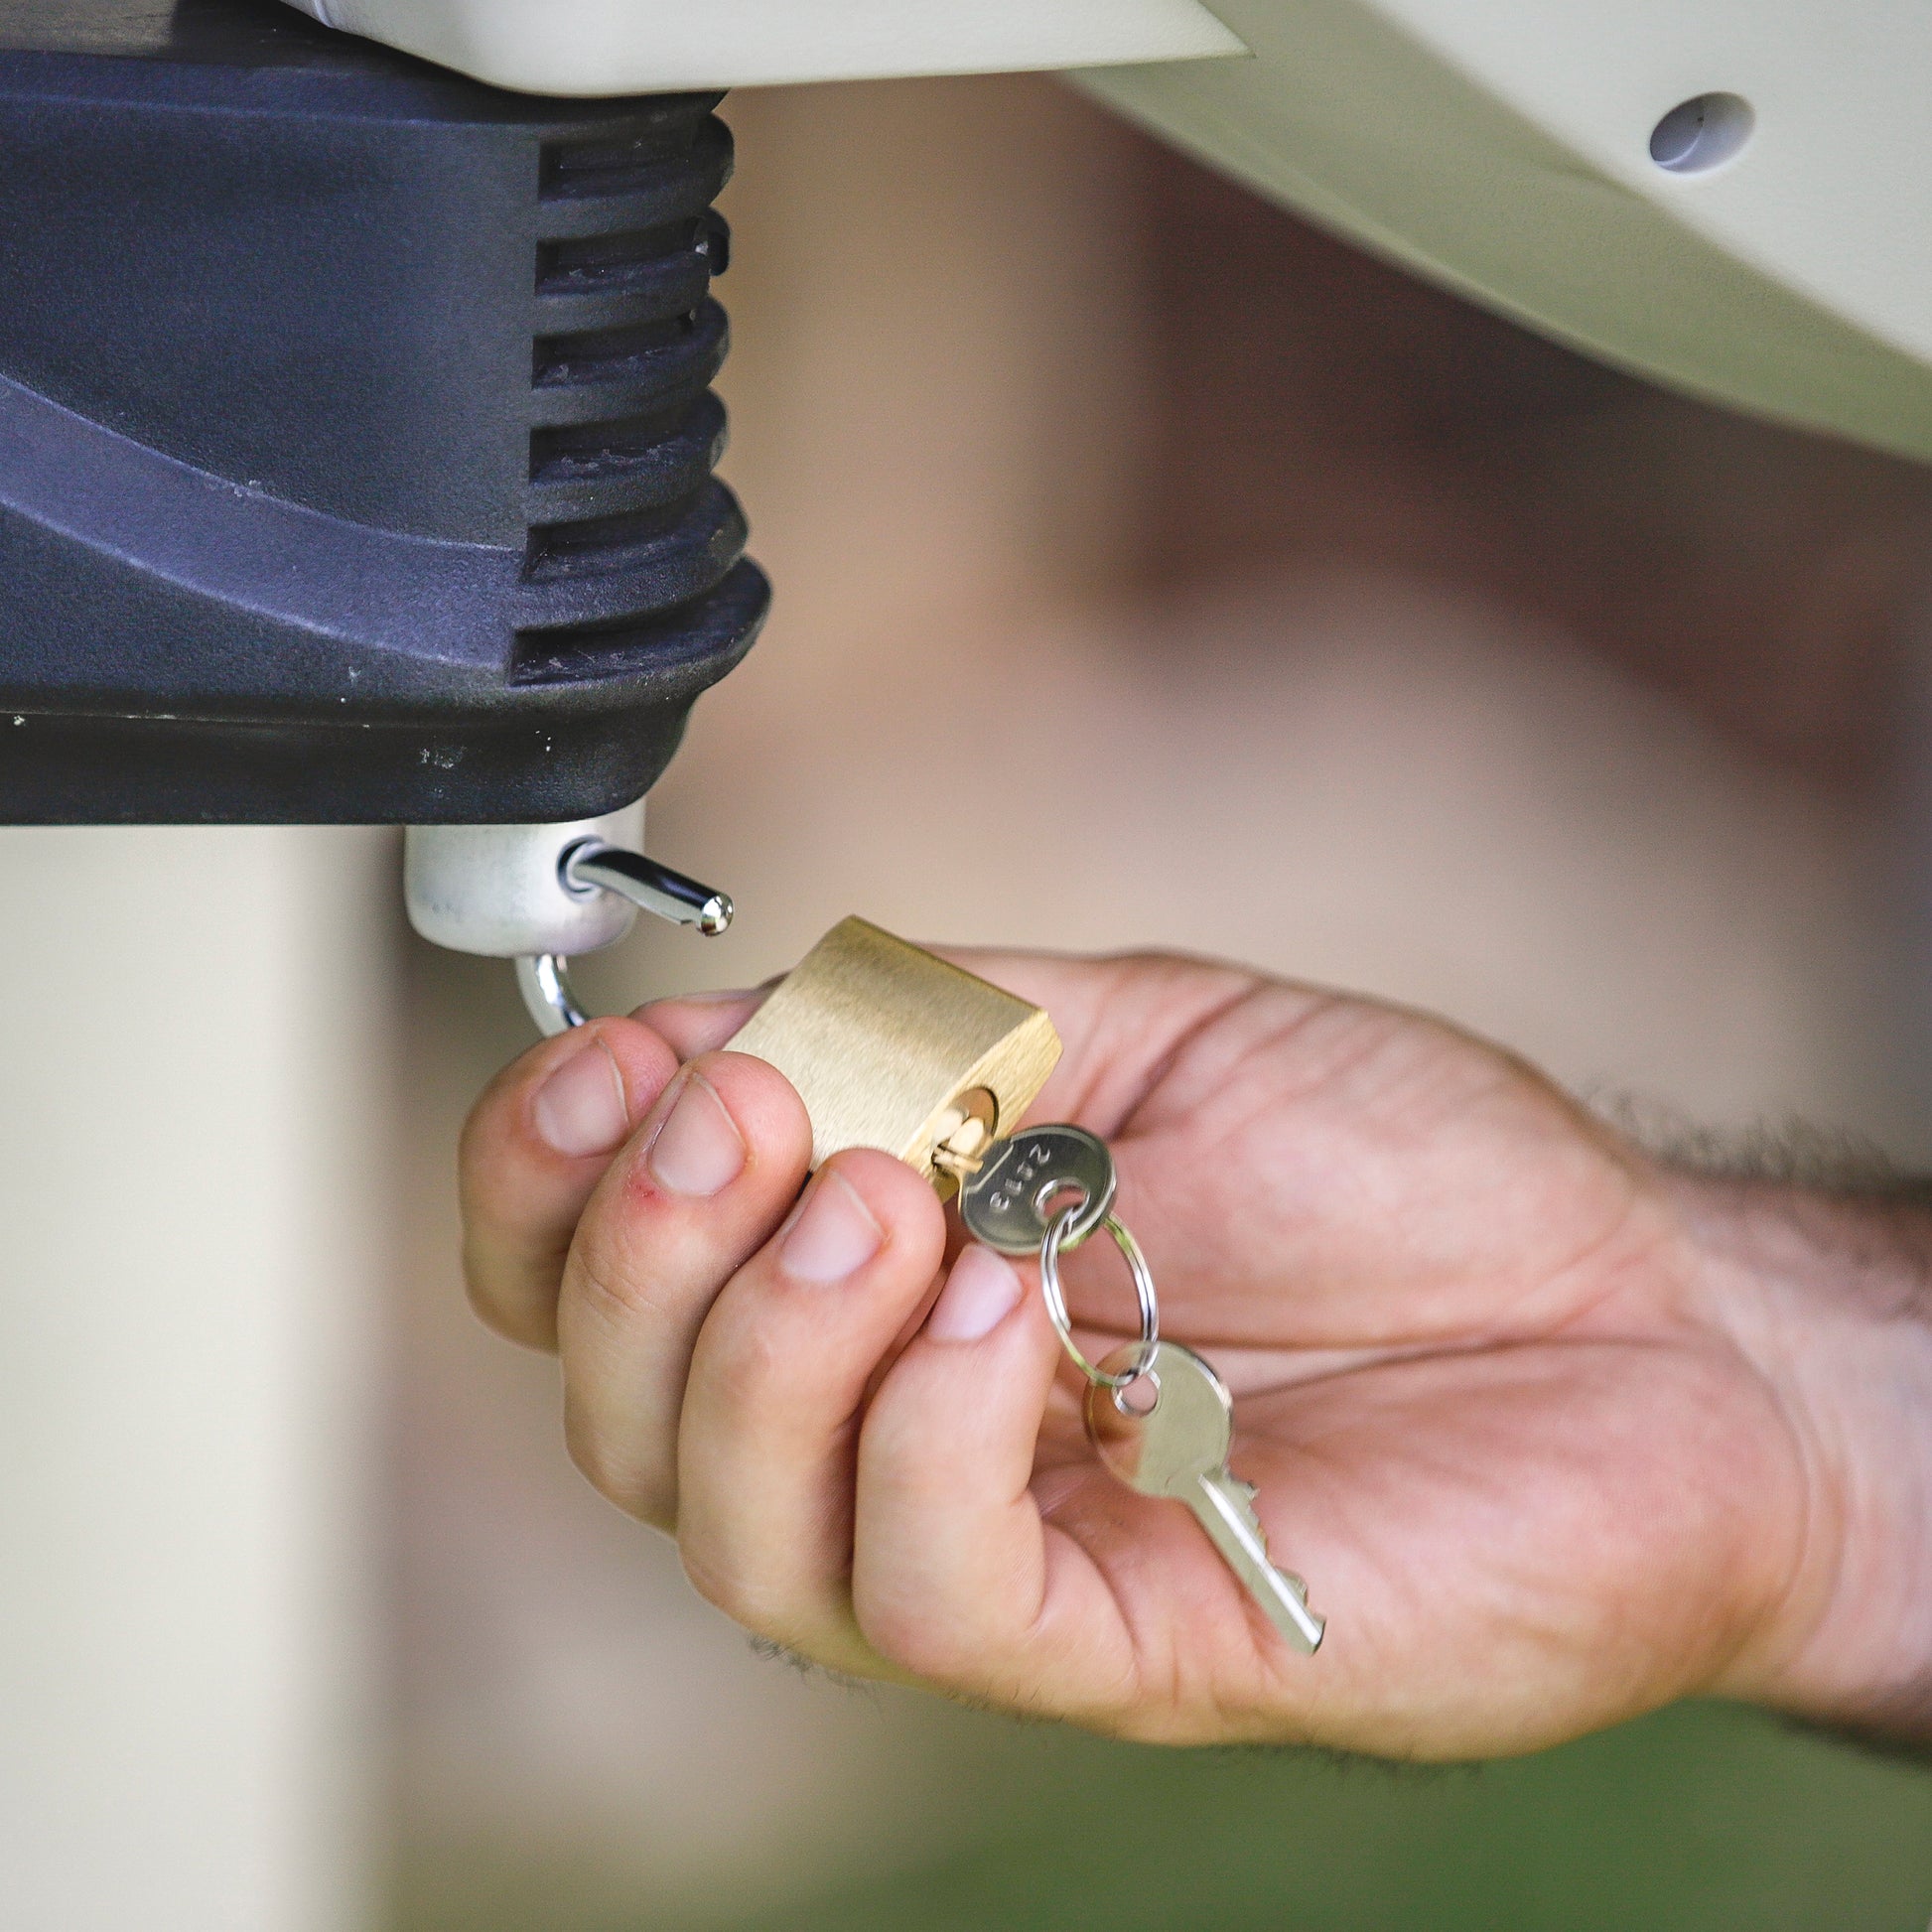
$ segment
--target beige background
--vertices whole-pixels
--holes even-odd
[[[1542,1059],[1573,1084],[1736,1128],[1798,1114],[1912,1148],[1919,1128],[1898,1067],[1887,725],[1905,691],[1926,492],[1902,467],[1729,421],[1600,373],[1404,282],[1153,152],[1049,81],[860,86],[736,97],[731,463],[779,597],[769,631],[744,670],[706,700],[650,810],[653,851],[736,895],[740,921],[717,943],[649,928],[579,977],[607,1009],[682,986],[755,983],[853,909],[910,936],[1085,948],[1187,947],[1441,1008]],[[964,1791],[1022,1776],[1008,1735],[912,1698],[842,1693],[761,1659],[682,1586],[672,1551],[591,1498],[559,1448],[554,1370],[485,1338],[464,1314],[450,1259],[449,1147],[467,1097],[526,1035],[501,969],[418,953],[410,993],[413,1262],[400,1391],[402,1899],[411,1924],[719,1924],[763,1908],[775,1923],[841,1877],[935,1860],[979,1829]]]

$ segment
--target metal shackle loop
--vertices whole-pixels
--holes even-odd
[[[558,876],[565,890],[579,898],[603,892],[615,894],[645,911],[676,924],[693,927],[706,936],[719,936],[731,925],[735,909],[731,897],[632,851],[594,838],[582,840],[565,851],[558,861]],[[554,1036],[586,1023],[589,1018],[570,981],[566,957],[547,953],[516,958],[517,985],[531,1019],[545,1035]]]

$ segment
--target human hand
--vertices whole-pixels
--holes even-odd
[[[1161,1285],[1164,1332],[1204,1352],[1237,1392],[1236,1471],[1252,1480],[1277,1561],[1306,1575],[1329,1635],[1313,1660],[1289,1652],[1181,1506],[1134,1496],[1100,1468],[1083,1438],[1079,1397],[1027,1272],[959,1241],[928,1184],[883,1153],[837,1155],[800,1197],[811,1135],[797,1094],[764,1062],[715,1049],[749,1015],[752,998],[667,1002],[534,1047],[483,1094],[464,1138],[467,1264],[475,1305],[503,1333],[562,1351],[571,1452],[612,1501],[674,1535],[697,1587],[755,1632],[824,1665],[1145,1739],[1301,1740],[1418,1759],[1527,1751],[1697,1691],[1756,1699],[1829,1721],[1931,1734],[1932,1330],[1923,1284],[1932,1224],[1904,1206],[1675,1174],[1509,1056],[1424,1017],[1184,959],[960,955],[962,963],[1051,1011],[1068,1049],[1034,1116],[1077,1120],[1113,1144],[1122,1202]],[[1125,1334],[1132,1297],[1090,1248],[1069,1263],[1070,1299],[1096,1352]]]

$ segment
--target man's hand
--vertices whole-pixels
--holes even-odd
[[[1932,1220],[1906,1207],[1672,1173],[1511,1057],[1424,1017],[1189,960],[966,955],[962,963],[1051,1012],[1068,1050],[1034,1116],[1078,1121],[1114,1146],[1122,1204],[1161,1285],[1163,1332],[1204,1352],[1237,1391],[1236,1472],[1253,1481],[1276,1560],[1305,1575],[1329,1631],[1316,1658],[1290,1653],[1181,1506],[1136,1497],[1098,1467],[1033,1275],[959,1241],[928,1184],[885,1154],[846,1152],[804,1184],[811,1134],[797,1094],[764,1062],[716,1050],[751,1011],[752,997],[667,1002],[543,1043],[502,1073],[478,1104],[463,1145],[469,1283],[483,1318],[520,1341],[562,1349],[571,1452],[613,1502],[675,1536],[696,1587],[753,1631],[828,1666],[1135,1737],[1185,1742],[1297,1739],[1408,1758],[1458,1758],[1529,1750],[1698,1691],[1755,1699],[1831,1722],[1932,1736]],[[1068,1264],[1073,1307],[1097,1353],[1131,1331],[1132,1294],[1093,1247]]]

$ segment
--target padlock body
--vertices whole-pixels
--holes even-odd
[[[876,1147],[904,1160],[950,1194],[957,1177],[934,1164],[935,1149],[968,1116],[982,1121],[988,1136],[1012,1132],[1059,1059],[1061,1044],[1047,1013],[855,916],[833,928],[791,972],[729,1045],[774,1064],[802,1094],[813,1126],[813,1167],[847,1147]]]

